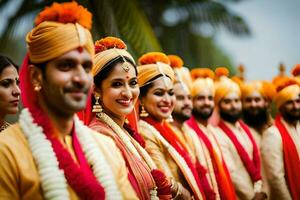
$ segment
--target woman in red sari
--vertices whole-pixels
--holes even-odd
[[[125,123],[126,116],[133,111],[137,99],[139,95],[139,89],[137,81],[137,71],[134,59],[126,50],[126,46],[122,40],[112,37],[108,37],[98,40],[95,44],[95,51],[96,51],[94,67],[92,72],[94,77],[94,89],[84,118],[89,127],[101,133],[109,136],[113,139],[120,150],[126,163],[128,170],[128,177],[138,197],[143,200],[158,199],[171,199],[170,184],[163,173],[157,169],[155,164],[145,150],[143,149],[144,141],[141,136],[132,130],[129,125]]]

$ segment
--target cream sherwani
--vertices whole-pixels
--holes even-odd
[[[208,149],[205,144],[199,137],[195,131],[185,123],[182,128],[182,134],[185,134],[187,138],[189,138],[190,143],[189,144],[194,150],[194,154],[196,158],[200,163],[207,171],[207,179],[216,194],[216,199],[220,199],[220,196],[217,181],[215,175],[212,161],[209,150]],[[220,155],[220,151],[215,139],[210,130],[205,127],[202,124],[198,123],[197,124],[199,127],[208,138],[217,154]],[[221,158],[220,156],[220,160],[222,160]]]
[[[16,200],[20,199],[25,200],[40,200],[44,199],[37,167],[29,147],[29,145],[18,123],[0,133],[0,200]],[[93,131],[85,133],[88,134],[92,134],[98,144],[113,172],[115,176],[115,180],[124,199],[137,199],[136,195],[127,178],[127,170],[123,159],[119,151],[112,140],[108,137]],[[71,136],[66,136],[65,140],[66,144],[66,147],[73,157],[75,158],[74,150],[73,149]],[[75,200],[79,199],[78,197],[71,187],[67,187],[70,195],[70,199]]]
[[[264,132],[263,136],[261,149],[263,162],[265,166],[267,177],[269,184],[271,192],[271,199],[282,200],[292,200],[291,194],[290,194],[285,177],[285,173],[283,153],[283,148],[282,139],[278,129],[274,124]],[[288,131],[296,147],[299,157],[300,155],[300,122],[297,123],[296,127],[290,126],[285,120],[281,119],[284,125]],[[300,174],[300,169],[299,172]]]
[[[242,161],[237,150],[234,145],[230,138],[223,132],[223,130],[218,127],[214,127],[215,133],[217,140],[220,145],[223,157],[226,164],[229,170],[232,181],[234,185],[235,189],[237,195],[240,200],[251,200],[255,194],[254,189],[254,185],[249,174]],[[235,125],[225,122],[226,124],[232,131],[251,159],[253,159],[253,146],[249,138],[240,125],[237,122]]]

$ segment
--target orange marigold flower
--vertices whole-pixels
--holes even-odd
[[[294,85],[299,83],[295,80],[291,78],[285,78],[287,79],[283,79],[277,84],[276,91],[279,92],[283,89],[291,85]]]
[[[74,1],[73,2],[57,3],[53,3],[50,7],[46,7],[43,11],[41,11],[35,20],[35,22],[36,26],[45,21],[53,21],[63,23],[76,23],[76,22],[80,24],[84,27],[88,29],[91,29],[92,23],[92,14],[85,8],[80,5],[76,4],[78,3]]]
[[[219,67],[215,69],[215,75],[219,77],[223,76],[227,76],[228,78],[229,74],[229,70],[225,67]]]
[[[156,64],[157,62],[161,62],[166,64],[170,64],[170,61],[168,57],[164,53],[158,52],[151,52],[147,53],[143,55],[139,58],[139,62],[141,65],[152,64]]]
[[[294,68],[292,70],[292,75],[295,76],[299,76],[300,74],[300,64],[296,64]]]
[[[191,76],[193,80],[197,79],[198,78],[209,78],[213,79],[214,77],[214,73],[211,69],[207,68],[199,68],[191,70]]]
[[[184,63],[183,61],[179,56],[175,55],[168,55],[168,57],[170,61],[170,66],[173,68],[178,68],[182,67]]]
[[[125,43],[120,39],[115,37],[106,37],[104,38],[99,40],[95,42],[95,53],[98,53],[108,49],[116,48],[119,49],[126,49],[127,47]]]

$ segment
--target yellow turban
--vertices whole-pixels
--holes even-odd
[[[125,43],[120,39],[119,38],[111,37],[106,37],[96,42],[95,47],[96,51],[95,60],[94,58],[95,63],[92,72],[94,76],[100,72],[106,64],[118,57],[122,56],[126,62],[125,57],[135,64],[135,62],[133,58],[129,52],[127,52]],[[97,48],[104,48],[103,50],[98,53],[97,52]]]
[[[274,97],[276,93],[275,88],[272,84],[266,81],[253,81],[251,82],[243,83],[241,89],[242,92],[242,96],[245,97],[250,95],[255,92],[257,92],[264,98],[268,100],[272,100]]]
[[[67,52],[77,48],[81,46],[87,50],[89,54],[94,55],[94,47],[92,37],[89,31],[76,22],[76,24],[70,23],[65,24],[56,22],[43,22],[29,32],[26,37],[26,41],[28,45],[30,61],[34,63],[42,63],[50,60],[60,56]]]
[[[241,93],[239,85],[230,79],[224,76],[222,76],[221,78],[220,76],[220,81],[216,83],[215,97],[215,101],[216,105],[227,95],[231,93],[237,93],[240,97]]]
[[[189,69],[185,67],[180,67],[182,68],[175,68],[173,69],[175,73],[175,83],[179,83],[184,85],[184,87],[188,87],[187,88],[190,92],[192,88],[192,80],[190,74]]]
[[[212,94],[214,97],[215,90],[214,83],[212,79],[210,78],[199,78],[195,80],[192,85],[192,89],[191,93],[192,97],[194,97],[196,96],[204,90],[209,90]]]
[[[168,57],[164,54],[159,52],[152,52],[145,54],[139,59],[139,63],[143,64],[137,67],[138,71],[138,83],[140,87],[144,86],[146,84],[152,79],[159,75],[163,75],[168,76],[171,80],[173,82],[175,77],[174,72],[170,65],[169,66],[169,61]]]
[[[299,95],[300,93],[300,89],[299,85],[295,84],[291,85],[290,85],[284,88],[277,93],[274,99],[275,104],[277,108],[278,110],[282,104],[283,105],[286,102],[290,100],[296,99]]]

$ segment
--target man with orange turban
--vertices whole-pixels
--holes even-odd
[[[245,200],[258,199],[266,199],[266,194],[262,189],[263,184],[261,174],[261,162],[259,149],[248,126],[244,122],[240,120],[242,110],[240,86],[233,81],[225,76],[222,76],[216,86],[216,88],[214,100],[221,118],[215,130],[216,136],[221,147],[225,162],[229,170],[231,178],[235,188],[236,193],[239,199]]]
[[[26,40],[28,47],[28,54],[24,60],[20,75],[23,104],[25,108],[20,115],[19,122],[2,132],[0,136],[0,199],[22,199],[26,200],[53,199],[137,199],[136,195],[128,181],[125,163],[114,143],[109,137],[96,133],[84,125],[76,116],[76,112],[84,109],[89,91],[92,85],[92,71],[94,55],[94,47],[90,32],[92,16],[86,9],[74,2],[60,4],[56,3],[41,12],[35,21],[36,25],[27,35]]]
[[[250,127],[256,141],[260,146],[260,142],[262,135],[263,131],[265,130],[273,124],[273,120],[270,111],[271,104],[276,92],[274,86],[270,83],[266,81],[253,81],[247,82],[242,84],[241,88],[242,94],[243,118],[246,124]]]
[[[214,109],[214,100],[215,89],[213,79],[214,75],[213,71],[207,68],[202,68],[198,69],[192,69],[191,74],[194,80],[191,91],[193,106],[192,117],[184,123],[183,129],[184,133],[190,138],[190,145],[194,151],[196,162],[199,162],[204,168],[206,172],[205,176],[207,179],[210,186],[216,195],[216,199],[228,200],[230,199],[234,200],[236,197],[233,185],[231,181],[229,173],[223,159],[219,145],[215,138],[213,130],[208,121],[212,114]]]
[[[300,151],[300,88],[297,81],[290,78],[277,83],[277,93],[274,99],[275,105],[279,112],[275,119],[274,125],[269,128],[263,133],[262,146],[261,148],[262,156],[264,162],[271,191],[271,199],[283,199],[285,200],[300,199],[300,158],[299,160]]]

